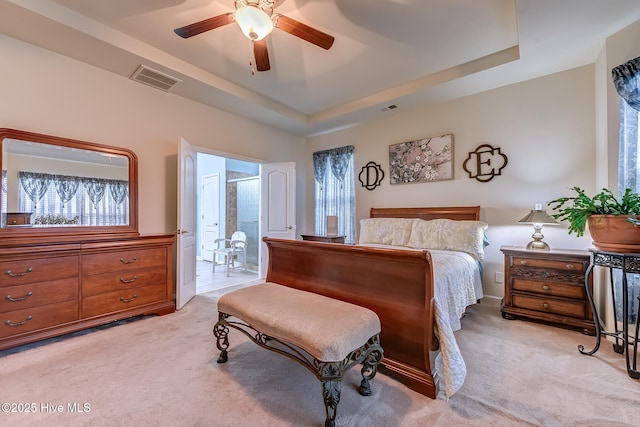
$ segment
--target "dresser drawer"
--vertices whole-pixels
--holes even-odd
[[[70,256],[66,257],[57,257],[34,259],[22,260],[0,261],[0,286],[10,286],[69,278],[77,278],[79,269],[79,260],[78,256]]]
[[[513,267],[529,267],[551,269],[571,271],[580,274],[584,274],[585,270],[585,267],[583,263],[575,260],[547,259],[541,259],[520,257],[514,256],[512,264]]]
[[[82,317],[86,318],[123,310],[143,305],[166,300],[166,296],[167,288],[165,284],[155,285],[116,291],[83,298],[82,303]]]
[[[529,292],[543,295],[547,295],[563,297],[576,299],[584,301],[586,297],[584,286],[580,284],[568,284],[549,281],[545,281],[529,280],[517,278],[513,278],[512,284],[513,290],[520,291]]]
[[[78,320],[78,300],[69,301],[7,312],[0,314],[0,338],[6,337],[49,327],[56,326],[73,321]]]
[[[17,310],[71,300],[77,301],[79,288],[78,283],[78,277],[30,284],[2,287],[0,295],[0,313]]]
[[[529,295],[514,294],[512,296],[512,303],[514,307],[541,312],[550,313],[578,318],[582,318],[586,317],[586,306],[584,301],[579,301],[563,300],[551,298],[537,297]]]
[[[144,269],[133,270],[129,272],[124,272],[118,271],[88,276],[84,278],[82,286],[84,298],[85,297],[115,291],[141,287],[151,285],[165,284],[167,280],[166,275],[166,270],[163,268],[148,268]]]
[[[83,275],[90,275],[99,274],[116,271],[120,271],[124,272],[138,270],[151,267],[160,267],[165,268],[168,261],[165,248],[151,248],[147,249],[130,250],[115,252],[84,255],[82,263]]]

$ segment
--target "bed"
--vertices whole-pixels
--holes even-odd
[[[267,281],[316,293],[370,308],[379,316],[382,326],[381,341],[385,354],[380,371],[395,378],[410,388],[431,398],[452,396],[462,384],[466,375],[466,368],[453,334],[460,326],[459,320],[467,306],[482,298],[480,255],[470,258],[467,253],[447,248],[450,227],[433,232],[437,224],[458,227],[473,228],[474,240],[478,240],[478,229],[484,244],[485,223],[479,221],[480,206],[466,206],[462,207],[396,208],[371,208],[369,219],[361,220],[359,244],[355,245],[263,238],[269,250]],[[418,240],[419,246],[433,244],[436,248],[416,247],[416,239],[405,229],[399,233],[375,232],[385,229],[385,223],[396,223],[391,218],[404,219],[416,237],[415,229],[422,230],[423,241]],[[466,291],[457,292],[461,275],[472,277],[464,283]],[[442,260],[449,257],[460,258],[459,262],[450,265]],[[436,241],[429,237],[438,235]],[[479,251],[477,241],[474,250]]]

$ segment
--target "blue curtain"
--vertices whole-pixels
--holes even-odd
[[[640,113],[640,56],[612,69],[612,79],[618,93],[621,97],[620,104],[619,158],[618,169],[618,196],[622,196],[626,188],[630,188],[635,192],[640,192],[640,173],[638,166],[639,147],[640,143],[638,128]],[[628,292],[628,323],[635,323],[638,313],[637,297],[640,293],[640,274],[627,274]],[[622,322],[622,270],[615,270],[614,276],[614,289],[616,301],[616,316]]]
[[[47,174],[20,171],[18,174],[21,185],[21,190],[19,194],[19,207],[22,212],[34,212],[36,224],[50,224],[49,217],[60,217],[73,222],[64,222],[82,225],[124,225],[129,223],[128,185],[128,181],[109,179]]]
[[[354,243],[356,239],[355,200],[355,179],[353,154],[354,146],[345,146],[313,153],[314,174],[316,183],[315,188],[315,233],[321,235],[326,234],[326,216],[333,215],[338,216],[338,233],[345,236],[345,242]]]
[[[612,69],[612,79],[618,93],[633,109],[640,111],[640,56]]]

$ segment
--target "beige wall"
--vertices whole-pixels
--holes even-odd
[[[177,152],[181,136],[193,145],[229,155],[269,162],[296,161],[299,180],[304,178],[304,139],[257,123],[141,84],[117,75],[5,36],[0,34],[0,55],[3,59],[0,69],[0,126],[129,148],[137,154],[139,161],[139,200],[140,230],[141,234],[170,233],[176,230],[176,208]],[[297,189],[299,223],[304,224],[304,185]]]
[[[486,295],[502,298],[503,284],[494,282],[495,272],[504,269],[500,245],[524,245],[531,240],[532,227],[516,224],[536,204],[569,194],[568,187],[579,186],[593,192],[595,179],[595,113],[594,66],[591,65],[471,96],[436,106],[406,111],[399,109],[388,112],[377,121],[335,133],[308,139],[307,156],[307,224],[313,225],[313,178],[311,164],[312,151],[350,144],[354,144],[356,175],[369,160],[381,164],[386,176],[381,186],[372,191],[365,190],[357,181],[357,219],[366,218],[371,207],[478,205],[482,207],[482,219],[490,225],[487,234],[491,243],[487,249],[484,281]],[[397,185],[389,185],[388,145],[447,133],[454,133],[454,179],[450,181]],[[469,152],[482,144],[497,146],[508,156],[508,164],[501,174],[485,184],[469,178],[462,165]],[[543,228],[546,241],[554,248],[588,248],[591,240],[568,235],[564,226]]]

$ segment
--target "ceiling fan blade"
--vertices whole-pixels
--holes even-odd
[[[277,14],[275,19],[276,27],[284,31],[320,47],[327,50],[330,49],[334,42],[334,37],[293,19],[283,15]]]
[[[266,39],[261,39],[263,40],[253,42],[253,48],[257,71],[266,71],[270,70],[270,65],[267,46]]]
[[[222,15],[221,15],[191,24],[174,30],[176,34],[183,38],[188,38],[213,29],[229,24],[234,22],[233,13],[227,13]]]

